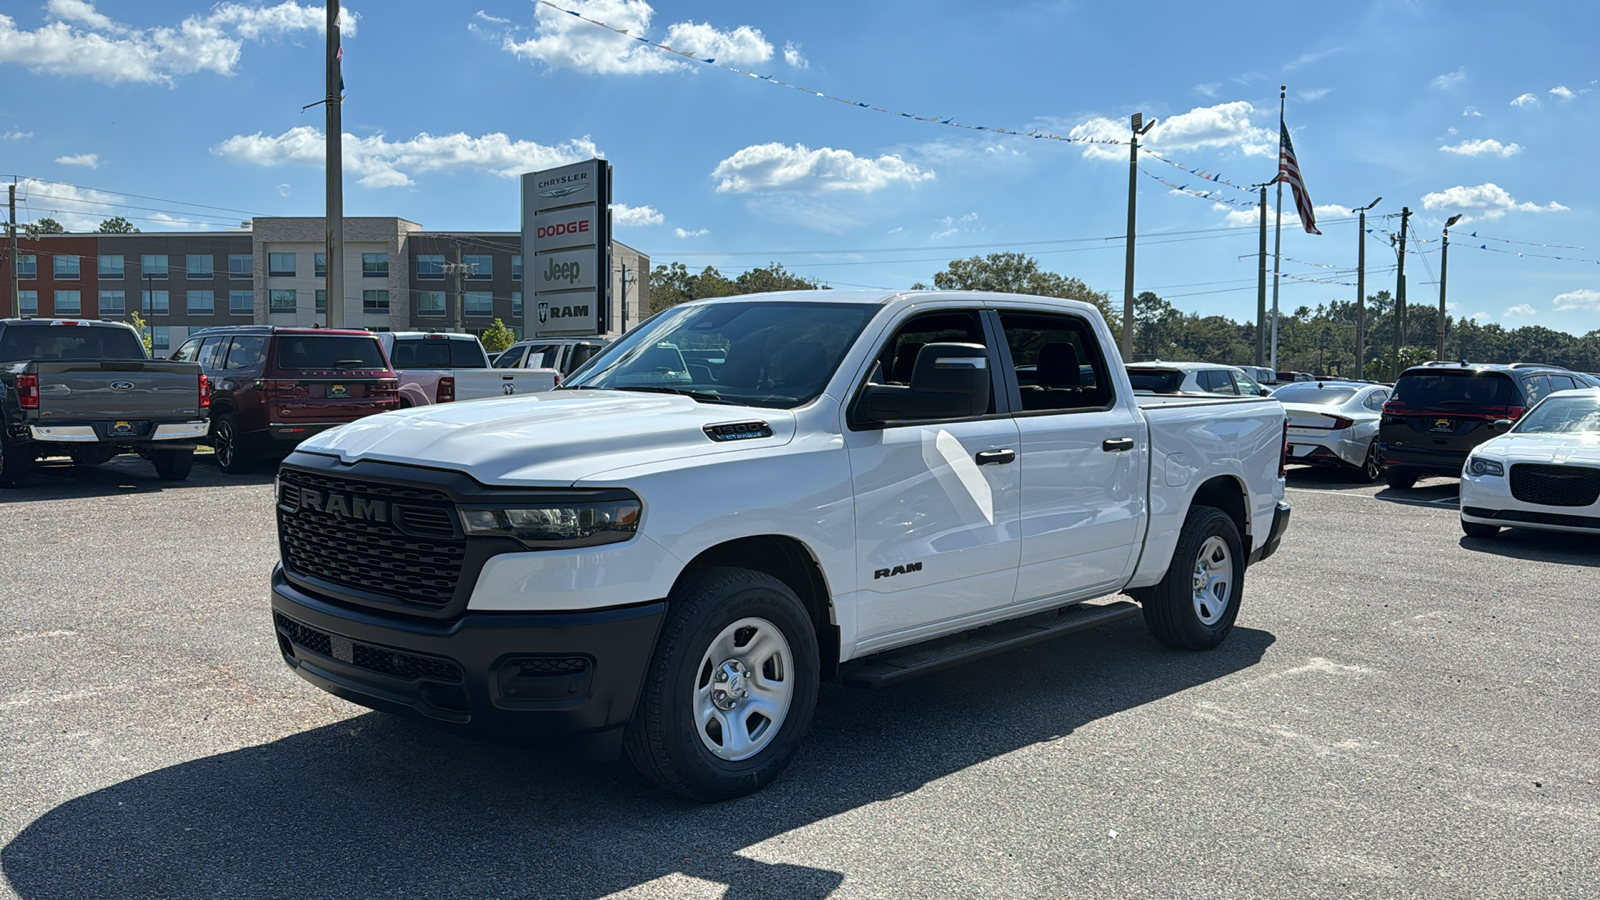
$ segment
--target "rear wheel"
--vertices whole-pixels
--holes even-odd
[[[9,487],[22,487],[31,479],[34,461],[32,450],[25,445],[13,444],[0,435],[0,486]]]
[[[1417,481],[1419,476],[1416,472],[1404,469],[1388,468],[1384,474],[1385,481],[1389,487],[1402,490],[1411,489]]]
[[[238,445],[238,436],[235,421],[231,413],[222,413],[213,419],[210,438],[210,442],[214,450],[214,457],[219,469],[228,474],[237,474],[247,470],[250,462],[241,451]]]
[[[1462,530],[1468,537],[1479,538],[1491,538],[1497,536],[1502,527],[1488,524],[1472,522],[1462,519],[1461,524]]]
[[[178,481],[187,479],[192,469],[194,457],[193,447],[184,449],[167,449],[151,451],[150,457],[159,478],[163,480]]]
[[[1145,622],[1157,639],[1173,649],[1201,650],[1216,647],[1230,632],[1236,619],[1243,586],[1245,559],[1237,524],[1224,512],[1213,507],[1195,506],[1189,510],[1165,578],[1141,598]]]
[[[1361,479],[1367,483],[1377,482],[1384,474],[1384,470],[1375,439],[1369,446],[1367,453],[1359,472]]]

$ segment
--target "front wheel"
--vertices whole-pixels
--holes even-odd
[[[1501,530],[1501,526],[1472,522],[1462,519],[1460,524],[1465,535],[1474,538],[1491,538],[1497,536]]]
[[[668,611],[656,652],[647,671],[635,720],[627,726],[623,742],[630,759],[643,775],[661,787],[699,801],[718,801],[745,795],[763,787],[787,766],[811,724],[818,692],[820,670],[817,641],[811,619],[800,600],[785,584],[763,573],[735,568],[710,568],[687,575],[668,597]]]
[[[1188,513],[1165,577],[1142,597],[1143,616],[1154,637],[1173,649],[1201,650],[1214,648],[1230,633],[1236,619],[1243,588],[1245,560],[1237,524],[1224,512],[1213,507],[1195,506]]]
[[[187,479],[192,469],[194,457],[193,447],[183,449],[167,449],[151,451],[150,459],[160,479],[170,481],[181,481]]]

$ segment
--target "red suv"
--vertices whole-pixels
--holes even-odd
[[[318,432],[376,413],[399,408],[398,380],[375,334],[367,331],[266,326],[229,326],[198,331],[175,352],[172,359],[198,362],[213,386],[209,438],[219,468],[230,473],[242,471],[258,460],[285,455],[302,440]]]

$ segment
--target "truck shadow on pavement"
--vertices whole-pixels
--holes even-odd
[[[1468,551],[1488,553],[1521,560],[1591,567],[1600,567],[1600,555],[1595,554],[1595,537],[1586,534],[1566,533],[1513,528],[1505,530],[1493,538],[1475,538],[1463,536],[1458,545]]]
[[[726,897],[822,898],[842,886],[844,872],[761,860],[784,851],[755,845],[831,817],[912,792],[960,770],[1042,742],[1073,741],[1080,726],[1248,669],[1260,662],[1275,637],[1261,630],[1238,628],[1221,648],[1207,653],[1176,653],[1158,646],[1137,619],[989,659],[878,692],[825,688],[812,732],[787,774],[759,794],[716,805],[695,805],[657,791],[621,763],[591,763],[536,753],[520,745],[464,739],[388,715],[366,714],[266,744],[160,769],[66,802],[32,822],[0,852],[0,870],[21,898],[290,896],[308,898],[391,896],[594,897],[632,888],[654,895],[673,890],[661,877],[686,876],[728,886]],[[858,842],[876,853],[895,838],[874,825],[840,822],[829,829],[860,828]]]

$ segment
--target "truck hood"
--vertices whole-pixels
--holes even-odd
[[[374,415],[315,436],[300,445],[301,450],[338,456],[345,463],[369,460],[458,470],[487,485],[568,486],[599,473],[633,465],[731,453],[786,444],[795,436],[795,414],[785,410],[702,403],[680,395],[609,391],[559,391],[550,393],[452,403]],[[771,428],[773,436],[716,442],[706,434],[706,425],[761,421]]]

